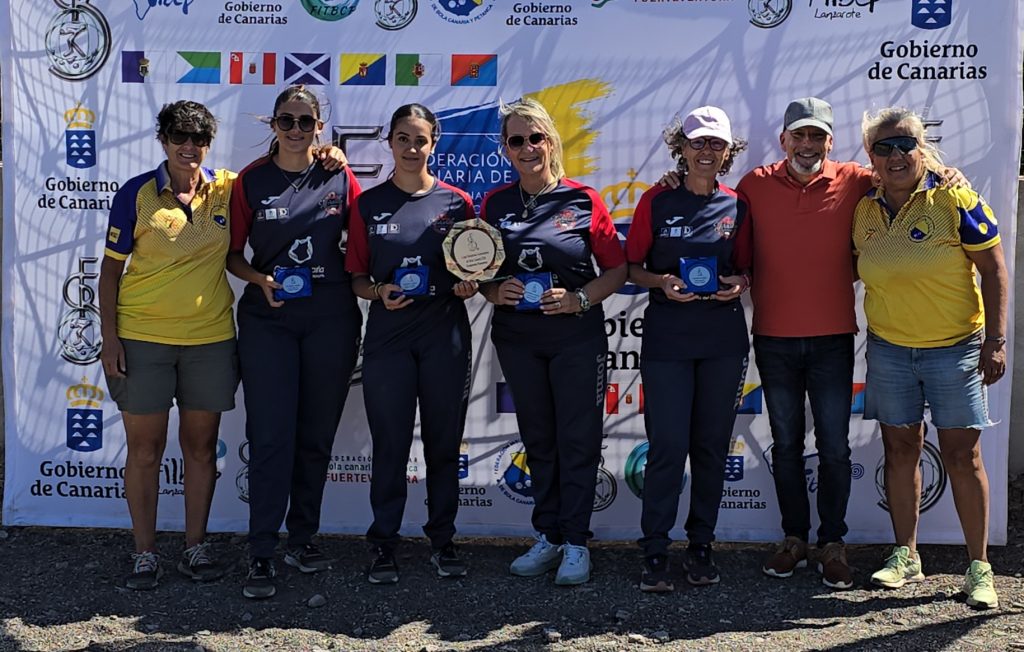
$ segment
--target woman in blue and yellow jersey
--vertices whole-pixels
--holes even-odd
[[[193,580],[208,581],[222,576],[224,568],[213,560],[204,537],[216,478],[216,447],[221,412],[232,409],[238,380],[232,293],[224,271],[229,239],[228,211],[234,173],[201,167],[216,131],[216,120],[204,105],[187,100],[165,105],[157,116],[157,138],[168,158],[155,169],[127,181],[113,198],[99,287],[103,343],[101,359],[110,392],[122,413],[127,443],[125,486],[135,541],[134,565],[126,584],[131,589],[155,589],[162,571],[155,541],[159,470],[166,442],[169,412],[172,402],[178,404],[180,444],[185,466],[184,487],[186,548],[176,568]]]
[[[864,146],[881,182],[856,207],[853,234],[858,270],[866,289],[864,306],[868,327],[865,417],[879,420],[885,452],[885,486],[896,543],[881,569],[872,575],[872,583],[893,589],[924,578],[916,543],[921,487],[919,463],[924,437],[923,421],[926,404],[938,436],[943,464],[948,474],[971,561],[962,590],[971,606],[996,607],[998,602],[987,554],[988,512],[988,482],[981,455],[979,434],[990,424],[985,388],[1004,375],[1007,316],[1007,274],[996,219],[982,198],[969,189],[940,187],[936,173],[943,168],[937,150],[926,140],[921,117],[906,109],[887,108],[874,115],[865,115],[862,129]]]
[[[301,86],[290,86],[277,96],[270,124],[273,136],[270,152],[240,171],[231,203],[231,240],[227,263],[229,271],[248,283],[238,305],[239,338],[238,346],[246,412],[246,436],[249,446],[249,569],[242,593],[247,598],[268,598],[276,594],[274,556],[282,523],[288,532],[284,562],[307,574],[329,569],[332,560],[312,541],[318,531],[328,466],[356,360],[362,319],[345,265],[344,247],[350,210],[361,189],[350,169],[339,169],[336,159],[320,160],[315,144],[324,127],[320,102],[312,92]],[[246,259],[246,244],[251,248],[251,258]]]

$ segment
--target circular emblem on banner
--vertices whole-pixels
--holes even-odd
[[[627,458],[625,465],[624,474],[626,483],[632,493],[639,498],[643,499],[645,473],[649,448],[649,443],[645,441],[636,446],[630,453]],[[679,489],[680,493],[684,490],[688,480],[688,472],[684,471],[682,482]]]
[[[750,23],[760,28],[772,28],[777,26],[787,19],[792,9],[792,0],[748,0],[748,11],[750,18]]]
[[[948,482],[947,474],[942,464],[940,452],[931,442],[925,440],[919,464],[921,473],[921,482],[920,513],[924,513],[935,505],[940,499],[944,493]],[[875,473],[875,484],[881,500],[876,504],[885,511],[889,511],[886,497],[884,471],[885,459],[884,454],[880,457]]]
[[[448,270],[460,279],[470,281],[487,281],[494,278],[505,258],[505,254],[500,232],[478,217],[453,224],[442,244],[442,249]]]
[[[360,0],[301,0],[302,6],[310,15],[319,20],[332,22],[347,18],[357,7]]]
[[[92,77],[104,64],[109,56],[111,48],[111,34],[109,25],[103,14],[90,4],[89,0],[53,0],[63,10],[50,21],[45,32],[45,48],[51,63],[50,72],[62,79],[73,81],[81,81]]]
[[[597,474],[593,507],[593,512],[599,512],[604,510],[611,506],[617,495],[617,483],[613,475],[603,467],[604,461],[602,458]]]
[[[495,0],[431,0],[432,7],[438,16],[450,22],[458,24],[466,24],[477,21],[487,14],[494,6]]]
[[[418,0],[376,0],[374,9],[377,17],[376,25],[387,30],[399,30],[410,24],[416,15],[418,7]]]
[[[249,499],[248,472],[248,463],[249,459],[248,450],[248,441],[243,441],[239,447],[239,457],[243,465],[236,475],[235,484],[241,501],[248,503]]]
[[[524,446],[520,440],[513,440],[499,450],[494,462],[493,471],[497,486],[501,493],[514,502],[525,505],[533,505],[532,480],[527,462],[527,457]]]
[[[98,360],[102,347],[102,338],[100,332],[100,319],[98,311],[91,305],[84,305],[66,312],[63,316],[58,327],[58,339],[61,349],[61,355],[65,360],[74,364],[83,365],[90,364]]]

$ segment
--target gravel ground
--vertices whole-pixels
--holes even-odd
[[[365,543],[354,537],[324,537],[323,548],[340,559],[332,571],[309,577],[283,566],[277,597],[260,603],[244,599],[240,591],[245,569],[242,536],[218,535],[214,539],[218,552],[233,565],[223,581],[197,585],[177,575],[165,555],[166,576],[158,590],[141,594],[120,587],[131,543],[129,532],[113,530],[0,527],[0,652],[68,650],[106,652],[269,650],[551,651],[688,650],[1024,650],[1024,480],[1021,476],[1011,486],[1010,544],[990,550],[1002,606],[994,611],[972,611],[957,594],[966,562],[962,546],[921,546],[928,581],[893,591],[875,591],[865,584],[884,552],[882,546],[851,546],[849,555],[859,582],[851,592],[829,592],[810,569],[784,581],[765,577],[758,571],[766,546],[721,545],[717,557],[724,578],[720,585],[697,589],[678,581],[675,594],[648,595],[638,592],[639,553],[632,543],[598,543],[593,546],[594,580],[585,586],[567,589],[554,586],[550,578],[510,578],[506,565],[522,548],[522,540],[473,538],[461,544],[472,570],[468,579],[441,581],[427,564],[428,546],[422,539],[412,540],[400,550],[401,583],[387,587],[370,586],[362,572],[368,560]],[[169,533],[158,540],[166,555],[178,554],[182,535]]]

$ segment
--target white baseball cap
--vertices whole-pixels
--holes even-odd
[[[705,106],[693,110],[683,119],[682,130],[687,139],[692,139],[704,137],[718,138],[732,144],[732,137],[730,120],[724,110],[713,106]]]

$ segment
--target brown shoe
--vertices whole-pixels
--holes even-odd
[[[820,553],[817,567],[822,576],[822,581],[825,586],[836,589],[850,589],[853,585],[853,575],[846,558],[845,545],[841,542],[832,542],[825,545]]]
[[[807,543],[796,537],[787,536],[773,555],[768,558],[761,570],[767,575],[779,578],[787,578],[792,576],[795,569],[807,567]]]

